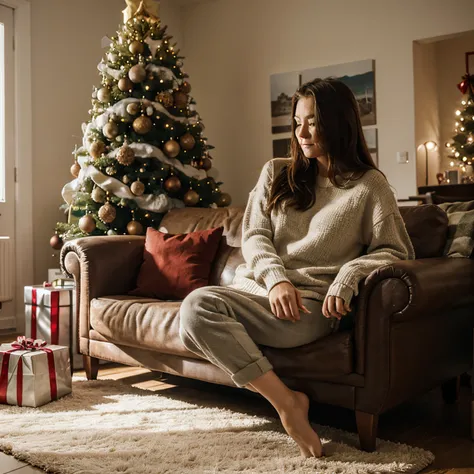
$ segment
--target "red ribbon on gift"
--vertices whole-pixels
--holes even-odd
[[[7,404],[8,370],[10,358],[10,354],[20,350],[33,352],[36,351],[43,351],[47,353],[51,399],[57,401],[57,385],[54,355],[52,349],[46,347],[46,341],[18,336],[17,341],[12,344],[12,349],[4,352],[1,370],[0,371],[0,403]],[[21,356],[19,359],[17,373],[17,402],[18,406],[22,406],[23,383],[23,361]]]
[[[59,341],[59,292],[54,291],[50,293],[51,301],[51,311],[50,315],[51,319],[51,344],[57,345]],[[37,291],[34,287],[32,290],[32,297],[31,320],[31,334],[32,338],[36,339],[37,335]]]

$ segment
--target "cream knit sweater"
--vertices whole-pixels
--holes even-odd
[[[289,164],[290,159],[279,158],[268,161],[264,166],[257,184],[250,193],[243,219],[242,238],[242,251],[246,262],[238,267],[231,287],[266,297],[274,285],[284,281],[291,282],[301,293],[302,297],[323,301],[326,294],[342,297],[349,305],[353,296],[358,294],[358,283],[376,269],[401,259],[414,259],[414,250],[390,187],[384,176],[375,170],[370,170],[359,180],[350,182],[342,189],[335,187],[328,178],[317,177],[316,202],[312,207],[302,212],[288,206],[284,212],[272,210],[270,217],[264,213],[272,181],[284,165]]]

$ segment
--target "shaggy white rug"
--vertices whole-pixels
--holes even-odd
[[[434,460],[433,454],[421,449],[378,439],[377,452],[367,453],[357,450],[357,435],[324,426],[314,425],[323,440],[326,457],[319,459],[305,459],[300,456],[298,446],[285,434],[278,419],[255,416],[215,406],[216,396],[195,390],[196,396],[168,396],[163,392],[156,392],[135,388],[118,381],[84,381],[74,377],[73,394],[39,408],[23,408],[0,405],[0,450],[24,461],[53,473],[70,474],[100,474],[117,473],[123,474],[240,473],[359,473],[418,472]]]

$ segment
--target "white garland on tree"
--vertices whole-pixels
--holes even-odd
[[[164,193],[159,195],[149,194],[145,194],[141,196],[137,196],[132,193],[129,187],[117,179],[104,174],[92,165],[87,165],[88,157],[79,157],[78,162],[82,168],[78,177],[64,186],[62,190],[62,198],[70,205],[71,205],[84,180],[88,177],[97,185],[117,197],[134,200],[140,209],[158,213],[163,213],[173,208],[184,208],[185,206],[181,200],[171,198]]]
[[[175,158],[170,158],[165,155],[162,150],[152,145],[144,143],[132,143],[128,145],[134,152],[136,156],[143,158],[156,158],[161,162],[177,169],[187,176],[198,180],[202,180],[208,178],[206,171],[204,170],[197,169],[190,165],[185,165],[179,160]],[[108,157],[115,158],[120,149],[116,149],[106,155]]]
[[[132,103],[145,103],[149,106],[152,106],[156,111],[164,114],[171,119],[185,124],[192,125],[196,125],[199,119],[196,117],[177,117],[170,113],[161,103],[147,100],[148,99],[125,98],[110,106],[100,115],[92,119],[89,123],[84,123],[82,127],[83,131],[83,146],[89,153],[90,146],[94,140],[91,135],[92,129],[101,130],[109,121],[112,116],[115,116],[120,119],[123,118],[130,123],[136,118],[127,112],[127,106]]]
[[[102,60],[98,65],[97,68],[101,73],[103,73],[107,74],[117,80],[124,76],[123,71],[111,68]]]

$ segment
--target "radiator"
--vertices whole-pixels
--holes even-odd
[[[10,237],[0,237],[0,303],[12,300],[13,298],[13,277],[14,273],[13,268],[13,246]]]

